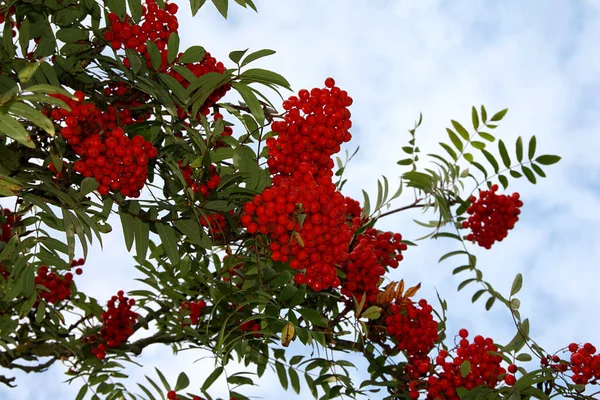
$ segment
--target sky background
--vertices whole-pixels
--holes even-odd
[[[517,136],[538,136],[537,154],[557,154],[564,157],[559,164],[545,168],[548,177],[531,186],[525,179],[511,181],[508,192],[519,191],[524,204],[519,222],[507,238],[489,251],[471,246],[486,277],[502,294],[508,294],[514,275],[523,272],[524,286],[520,294],[522,316],[531,319],[531,336],[551,353],[573,342],[600,344],[600,321],[596,318],[600,297],[599,282],[600,236],[600,164],[597,159],[600,148],[600,96],[600,4],[596,1],[437,1],[433,0],[360,2],[304,0],[278,2],[255,0],[259,13],[233,5],[226,22],[209,3],[192,20],[188,1],[178,1],[182,48],[200,44],[230,67],[230,50],[270,48],[278,52],[251,65],[279,72],[289,80],[295,92],[302,88],[322,87],[324,79],[330,76],[355,99],[352,106],[353,140],[344,147],[351,152],[360,144],[360,151],[347,169],[344,193],[362,201],[361,188],[376,196],[376,179],[383,173],[394,187],[405,170],[395,162],[405,157],[399,148],[409,141],[408,131],[423,112],[423,122],[417,133],[417,143],[423,154],[444,152],[437,143],[447,139],[445,129],[453,118],[469,128],[471,106],[485,104],[489,115],[506,107],[510,110],[495,133],[506,142],[512,155]],[[409,286],[422,282],[420,296],[435,304],[435,289],[448,301],[448,332],[451,337],[462,327],[506,345],[515,332],[509,312],[499,305],[486,313],[483,301],[471,305],[475,285],[456,293],[456,286],[469,275],[452,276],[452,269],[465,261],[457,257],[438,264],[439,256],[458,247],[453,241],[427,240],[405,252],[405,260],[389,277],[394,280],[404,279]],[[113,233],[104,237],[104,252],[96,244],[91,251],[82,276],[76,277],[78,289],[97,298],[101,304],[120,289],[129,290],[142,287],[132,279],[138,276],[123,241],[119,221],[112,220]],[[174,358],[169,348],[156,345],[148,348],[137,361],[145,366],[129,369],[131,387],[142,382],[145,373],[155,379],[154,366],[161,368],[174,385],[178,372],[185,371],[191,379],[190,392],[201,385],[213,368],[211,360],[195,361],[208,354],[185,352]],[[73,399],[82,384],[63,385],[65,368],[58,363],[45,374],[31,375],[16,373],[18,388],[9,390],[0,385],[0,399]],[[378,228],[402,233],[405,239],[414,240],[427,232],[411,222],[420,212],[405,212],[381,219]],[[274,374],[266,374],[256,387],[245,389],[245,394],[259,398],[312,398],[304,385],[300,396],[282,391]],[[224,381],[218,381],[211,390],[213,397],[226,396]],[[400,206],[412,203],[412,192],[407,189],[395,205]],[[354,374],[358,382],[367,377],[363,370]],[[243,370],[232,366],[227,372]]]

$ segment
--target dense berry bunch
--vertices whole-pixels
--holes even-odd
[[[156,157],[158,152],[151,142],[146,141],[142,136],[136,136],[132,139],[126,136],[121,128],[104,131],[103,138],[96,134],[91,135],[84,140],[84,149],[81,154],[82,158],[74,164],[74,169],[86,177],[94,177],[99,184],[98,192],[104,196],[111,191],[115,192],[120,191],[123,196],[138,197],[147,179],[148,172],[147,165],[150,159]]]
[[[184,310],[188,310],[189,313],[189,317],[193,326],[199,324],[200,316],[206,306],[206,302],[203,300],[193,302],[189,301],[185,301],[181,304],[180,311]],[[188,324],[182,323],[182,327]]]
[[[119,291],[117,295],[112,297],[107,304],[107,309],[101,316],[103,324],[100,331],[100,335],[108,347],[116,347],[126,341],[133,333],[133,326],[137,320],[138,314],[132,311],[131,307],[135,304],[135,300],[126,298],[123,291]],[[100,357],[101,353],[95,355],[101,360],[104,356]]]
[[[130,111],[117,112],[114,106],[110,106],[107,112],[100,111],[93,103],[84,103],[84,94],[80,92],[75,92],[76,99],[71,99],[65,96],[59,95],[54,95],[66,102],[72,108],[70,112],[64,109],[55,109],[48,113],[57,123],[67,125],[61,128],[60,133],[71,146],[77,155],[81,157],[74,165],[75,171],[86,177],[94,177],[98,183],[98,192],[103,195],[107,194],[111,191],[120,192],[123,196],[138,197],[147,179],[147,165],[150,159],[155,158],[159,152],[151,143],[139,135],[131,139],[125,135],[123,129],[117,126],[117,119],[122,123],[129,122],[134,123]]]
[[[353,102],[347,93],[336,87],[333,79],[327,78],[324,89],[300,90],[298,97],[294,96],[283,102],[283,108],[287,111],[283,121],[277,121],[272,124],[272,130],[279,135],[266,140],[270,155],[267,161],[273,177],[273,184],[244,207],[241,223],[251,234],[260,233],[270,237],[271,258],[275,261],[289,262],[291,267],[300,271],[295,277],[295,282],[300,285],[306,283],[316,292],[340,285],[336,266],[346,261],[348,257],[348,247],[355,228],[345,223],[345,199],[332,182],[334,164],[330,156],[340,150],[341,144],[352,137],[348,130],[351,126],[350,113],[347,108]]]
[[[472,232],[465,237],[470,241],[475,241],[481,246],[487,249],[491,248],[495,241],[502,241],[507,235],[508,231],[512,229],[518,220],[519,208],[524,204],[519,198],[519,193],[513,193],[511,196],[495,194],[498,189],[498,185],[494,184],[489,191],[480,191],[478,200],[474,195],[469,198],[471,205],[467,208],[467,212],[470,216],[467,220],[462,222],[462,228],[470,228]]]
[[[456,389],[460,387],[470,390],[478,386],[484,385],[494,389],[501,381],[503,375],[505,384],[512,385],[516,382],[513,374],[507,374],[507,370],[501,367],[502,357],[488,353],[500,351],[491,338],[485,338],[476,335],[471,344],[467,338],[469,332],[462,328],[459,333],[461,338],[455,357],[448,359],[451,355],[443,349],[435,359],[436,370],[427,377],[428,399],[448,399],[459,400]],[[470,372],[464,376],[461,371],[461,366],[468,361],[470,365]]]
[[[315,88],[310,91],[304,89],[299,91],[298,97],[294,96],[283,102],[283,107],[287,112],[283,121],[277,121],[273,123],[271,128],[278,136],[267,139],[267,146],[269,150],[269,158],[267,162],[272,174],[291,175],[296,171],[309,172],[317,176],[332,176],[333,161],[330,156],[340,151],[341,144],[350,140],[352,136],[348,131],[352,125],[350,118],[351,114],[347,107],[352,104],[352,98],[348,96],[347,92],[336,87],[333,79],[328,78],[324,89]]]
[[[70,297],[73,274],[69,272],[62,276],[54,272],[49,272],[48,266],[42,265],[38,270],[35,280],[35,284],[40,285],[48,289],[50,291],[43,290],[39,290],[38,297],[48,302],[54,304]]]
[[[211,191],[217,188],[221,181],[221,179],[217,171],[215,166],[211,164],[208,169],[207,177],[203,180],[201,176],[197,177],[197,175],[203,175],[198,173],[196,176],[194,169],[189,165],[183,165],[183,160],[179,160],[178,165],[181,170],[187,185],[191,187],[194,193],[201,193],[204,197],[208,196]]]
[[[118,50],[122,48],[134,50],[141,54],[146,60],[148,68],[152,68],[151,57],[146,42],[149,40],[155,43],[161,55],[161,64],[158,70],[161,71],[165,69],[167,65],[167,52],[166,48],[170,35],[178,30],[179,24],[175,15],[179,9],[176,3],[166,3],[164,9],[160,8],[154,0],[147,0],[146,5],[142,7],[142,17],[139,24],[134,24],[129,16],[125,16],[123,21],[120,20],[117,14],[111,12],[108,16],[108,28],[104,34],[104,38],[114,50]],[[130,67],[130,60],[125,59],[124,63],[126,67]]]
[[[342,283],[341,293],[351,298],[355,296],[358,302],[362,301],[363,294],[367,295],[366,304],[375,304],[379,291],[379,282],[388,267],[396,268],[403,257],[401,251],[406,250],[407,244],[401,243],[402,237],[399,233],[379,232],[375,228],[371,228],[356,237],[347,263],[343,264],[342,269],[346,275]]]
[[[573,374],[571,378],[574,384],[585,385],[589,383],[595,383],[600,377],[600,354],[596,354],[596,348],[590,343],[586,343],[581,347],[575,343],[571,343],[568,347],[569,352],[571,353],[570,362],[565,366],[573,371]],[[562,369],[565,370],[564,366]]]
[[[345,213],[349,218],[353,220],[356,218],[360,218],[363,209],[362,208],[359,202],[349,197],[345,197],[344,203],[346,208]]]
[[[0,208],[0,242],[7,243],[14,234],[15,234],[13,230],[15,224],[21,221],[22,217],[10,211],[10,210],[6,208],[2,210]]]
[[[406,352],[410,358],[421,359],[429,353],[439,338],[437,329],[438,325],[432,316],[433,309],[424,299],[420,299],[417,306],[411,301],[400,301],[389,306],[390,315],[385,318],[385,323],[387,327],[387,333],[395,339],[398,349]]]

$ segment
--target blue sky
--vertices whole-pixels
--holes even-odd
[[[209,4],[193,19],[188,16],[188,1],[179,1],[182,47],[200,44],[227,65],[230,50],[272,48],[278,54],[256,62],[254,66],[274,70],[287,77],[295,91],[320,86],[329,75],[353,97],[353,139],[345,148],[362,148],[347,170],[345,193],[362,201],[361,188],[376,195],[376,178],[384,173],[394,183],[403,171],[395,162],[404,157],[400,149],[409,139],[408,131],[422,111],[423,123],[416,135],[422,153],[441,152],[438,142],[446,139],[445,128],[452,118],[469,124],[471,106],[484,104],[490,113],[508,107],[509,112],[495,133],[512,146],[518,136],[537,136],[539,154],[559,154],[564,160],[546,170],[548,177],[534,186],[523,180],[512,181],[508,192],[519,191],[524,202],[521,219],[508,237],[489,251],[474,249],[486,278],[506,294],[516,273],[523,272],[525,283],[520,295],[522,316],[531,318],[531,335],[546,349],[553,352],[573,341],[600,344],[600,322],[595,318],[600,300],[598,260],[600,256],[600,164],[597,159],[600,148],[600,101],[597,94],[600,88],[600,5],[595,1],[474,1],[451,2],[442,0],[362,2],[304,0],[273,2],[255,0],[259,13],[234,7],[227,22]],[[425,241],[405,253],[405,259],[389,278],[424,285],[419,294],[434,303],[436,290],[448,301],[449,334],[463,327],[506,344],[515,333],[509,313],[498,306],[486,313],[482,302],[471,305],[472,287],[456,293],[456,285],[467,276],[452,276],[451,272],[462,260],[455,258],[438,265],[438,257],[455,248],[453,242]],[[113,222],[114,233],[105,237],[105,252],[94,246],[82,276],[77,278],[78,288],[104,301],[120,289],[140,288],[132,259],[124,247],[118,220]],[[199,387],[213,367],[209,360],[192,363],[207,354],[186,352],[174,359],[169,348],[149,347],[138,361],[145,367],[130,369],[132,385],[158,366],[174,382],[179,371],[186,371],[192,381],[191,389]],[[19,387],[10,391],[0,386],[0,399],[39,399],[74,398],[81,384],[63,385],[65,367],[57,365],[44,375],[16,374]],[[410,241],[422,236],[424,231],[411,222],[422,215],[408,212],[384,218],[378,227],[399,232]],[[246,393],[267,399],[284,397],[274,374],[268,375]],[[224,382],[215,383],[213,394],[225,397]],[[396,204],[400,206],[412,202],[408,189]],[[306,389],[296,398],[311,399]]]

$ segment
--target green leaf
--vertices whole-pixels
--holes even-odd
[[[473,147],[479,150],[481,150],[485,149],[486,145],[484,142],[478,141],[472,141],[471,144]]]
[[[499,175],[498,177],[499,181],[502,185],[505,190],[508,186],[508,179],[503,175]]]
[[[156,226],[160,239],[169,259],[173,265],[179,264],[180,259],[177,245],[178,241],[176,234],[174,230],[170,225],[163,223],[157,223]]]
[[[74,43],[80,41],[85,41],[89,40],[89,36],[88,31],[83,29],[77,28],[62,28],[56,32],[56,38],[61,41],[65,43]]]
[[[163,385],[167,391],[171,390],[171,388],[166,378],[162,372],[156,367],[155,368],[157,374]]]
[[[87,177],[89,178],[84,178],[81,184],[80,193],[80,199],[84,199],[86,195],[92,192],[93,191],[98,189],[98,183],[96,179],[91,177]]]
[[[398,165],[402,165],[404,166],[411,165],[413,161],[412,159],[408,158],[406,159],[404,159],[397,162]]]
[[[198,10],[205,4],[206,0],[191,0],[190,3],[191,6],[192,16],[195,16]]]
[[[448,134],[451,141],[454,145],[457,150],[461,152],[462,152],[463,148],[463,146],[462,142],[456,134],[456,133],[448,128],[446,128]]]
[[[126,247],[128,251],[131,251],[134,239],[134,217],[125,211],[122,207],[119,211]]]
[[[508,168],[511,166],[511,161],[506,147],[503,141],[499,140],[498,144],[501,157],[505,166]]]
[[[0,196],[5,197],[10,197],[18,195],[22,191],[23,187],[19,181],[13,178],[0,174]]]
[[[528,147],[528,156],[529,160],[532,160],[535,154],[536,148],[536,139],[535,135],[530,138],[530,139]]]
[[[522,170],[527,179],[531,182],[531,183],[536,184],[536,178],[531,169],[527,168],[526,166],[522,166]]]
[[[223,371],[223,367],[220,366],[215,369],[207,378],[202,386],[202,390],[204,391],[206,390],[219,378]]]
[[[520,290],[522,287],[523,282],[523,278],[521,273],[518,273],[513,281],[511,289],[511,296],[513,296],[517,294]]]
[[[296,394],[300,394],[300,384],[299,377],[296,371],[292,366],[288,370],[291,385],[293,389]]]
[[[370,202],[369,197],[366,191],[362,190],[363,195],[364,199],[364,205],[362,213],[361,212],[363,218],[371,216],[370,215]]]
[[[561,158],[560,156],[552,155],[543,155],[538,157],[535,161],[540,164],[545,165],[551,165],[557,163]]]
[[[532,360],[532,356],[530,354],[526,353],[521,353],[515,358],[519,361],[523,362],[527,362]]]
[[[158,71],[159,70],[161,66],[162,60],[161,54],[155,42],[151,40],[147,40],[146,44],[147,46],[147,50],[150,57],[151,64],[154,70]]]
[[[482,154],[483,153],[485,157],[492,166],[494,169],[495,173],[498,173],[499,171],[499,165],[494,156],[489,152],[485,150],[482,150]]]
[[[361,316],[363,318],[371,319],[372,320],[376,320],[381,316],[381,312],[382,310],[380,307],[376,306],[371,306],[364,311]]]
[[[263,49],[257,51],[250,54],[242,61],[241,66],[242,67],[260,58],[275,54],[276,52],[273,50],[267,49]]]
[[[19,81],[23,84],[26,84],[33,76],[39,67],[40,64],[37,62],[30,62],[32,63],[27,63],[24,68],[23,68],[19,71],[18,76]]]
[[[477,111],[475,107],[473,105],[472,110],[472,121],[473,127],[476,131],[478,129],[479,125],[479,119]]]
[[[54,125],[51,120],[44,115],[39,111],[33,107],[27,104],[20,102],[15,101],[10,103],[6,109],[10,112],[23,118],[33,123],[48,133],[49,135],[54,136],[55,132]]]
[[[186,64],[200,62],[204,58],[206,53],[205,49],[201,46],[196,45],[189,48],[185,51],[179,59],[178,62]]]
[[[457,161],[458,157],[456,153],[451,147],[446,144],[442,142],[438,143],[447,151],[454,161]]]
[[[487,291],[484,289],[480,289],[473,295],[472,299],[472,303],[474,303]]]
[[[438,263],[444,261],[444,260],[454,256],[463,254],[468,256],[469,254],[469,253],[463,250],[457,250],[448,253],[444,255],[439,259]]]
[[[276,371],[281,385],[284,390],[287,390],[288,386],[288,381],[286,371],[282,363],[278,361],[275,364]]]
[[[471,371],[471,365],[470,361],[466,360],[462,362],[460,368],[461,377],[465,378]]]
[[[22,125],[12,117],[4,112],[0,112],[0,132],[5,134],[12,139],[25,146],[29,148],[35,148],[35,144],[31,139],[28,133]]]
[[[265,83],[270,83],[278,85],[290,90],[291,88],[289,82],[281,75],[269,70],[255,68],[253,69],[249,69],[244,72],[240,75],[240,79],[247,80],[252,82]]]
[[[469,284],[478,280],[475,278],[470,278],[460,283],[457,288],[457,291],[459,291],[461,290]]]
[[[546,175],[542,169],[536,164],[535,164],[532,162],[531,166],[534,171],[541,177],[545,178],[546,176]]]
[[[485,108],[482,104],[481,106],[481,118],[484,123],[488,122],[487,121],[487,113]]]
[[[142,5],[140,0],[128,0],[129,7],[133,21],[133,22],[138,23],[140,20],[142,16]],[[176,33],[172,33],[171,36],[176,35]]]
[[[492,135],[486,132],[478,132],[479,136],[480,136],[484,139],[488,141],[493,142],[495,141],[495,137]]]
[[[183,372],[181,372],[178,377],[177,380],[176,385],[174,389],[175,391],[179,391],[184,389],[188,387],[190,383],[190,381],[187,375]]]
[[[149,238],[149,225],[141,220],[140,218],[136,218],[134,222],[134,229],[136,248],[136,253],[139,263],[141,264],[145,261],[148,248]]]
[[[212,0],[213,3],[222,16],[226,19],[227,19],[228,4],[228,0]]]
[[[75,400],[83,400],[88,390],[88,385],[86,384],[84,384],[80,389],[76,396]]]
[[[517,179],[522,177],[522,174],[517,171],[513,170],[510,170],[509,172],[512,177],[517,178]]]
[[[467,130],[458,122],[454,120],[451,120],[451,122],[453,126],[456,131],[464,140],[468,141],[470,137],[470,136]]]
[[[246,50],[237,50],[230,52],[229,57],[234,63],[239,64],[240,60],[249,49],[244,49]]]
[[[485,305],[485,309],[489,311],[493,305],[496,299],[496,298],[492,296],[492,297],[489,298]]]
[[[508,110],[508,108],[503,110],[502,110],[495,114],[491,119],[492,122],[496,122],[502,120],[503,118],[506,114]]]
[[[167,59],[169,64],[172,64],[177,57],[177,56],[179,52],[180,38],[176,32],[172,32],[169,37],[168,41],[167,50]],[[129,0],[132,1],[138,2],[140,0]]]
[[[258,123],[262,125],[265,119],[264,112],[263,108],[258,99],[251,89],[248,86],[241,83],[234,83],[232,85],[235,89],[242,97],[242,98],[250,110],[250,111]]]
[[[522,138],[523,137],[519,136],[516,142],[516,154],[518,162],[521,163],[523,158],[523,147]]]

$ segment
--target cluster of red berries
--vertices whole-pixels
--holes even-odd
[[[122,289],[118,294],[110,299],[107,304],[107,309],[101,316],[103,324],[99,334],[106,344],[101,344],[91,352],[99,359],[104,359],[106,352],[106,346],[111,348],[116,347],[123,343],[134,333],[133,326],[137,320],[138,314],[130,309],[135,303],[135,299],[129,299],[124,296]]]
[[[82,258],[80,258],[76,260],[72,260],[70,264],[71,268],[76,268],[75,271],[75,272],[77,275],[81,275],[83,272],[82,268],[79,268],[85,264],[85,260]]]
[[[196,178],[194,169],[189,165],[183,165],[183,160],[179,160],[178,165],[188,186],[191,186],[193,193],[201,193],[203,197],[208,196],[210,192],[217,188],[221,181],[219,174],[213,164],[210,165],[208,169],[208,173],[205,179]]]
[[[187,79],[169,64],[167,46],[170,35],[177,32],[179,25],[176,15],[178,8],[176,3],[165,3],[164,9],[159,6],[155,0],[147,0],[146,5],[142,7],[142,17],[140,23],[134,24],[128,15],[121,22],[115,13],[108,13],[108,28],[104,34],[105,40],[110,43],[113,50],[130,49],[138,52],[145,58],[147,67],[152,68],[151,57],[146,45],[147,39],[155,43],[161,55],[161,63],[157,70],[172,75],[185,89],[191,84]],[[201,61],[196,63],[179,63],[196,77],[212,72],[223,74],[226,69],[223,63],[219,62],[207,52]],[[223,97],[227,91],[231,89],[231,84],[225,84],[212,92],[198,111],[203,115],[208,115],[210,107]],[[177,105],[178,118],[185,119],[187,115],[183,108]],[[131,61],[126,57],[123,62],[127,68],[131,68]],[[179,53],[174,62],[175,64],[184,53]]]
[[[429,305],[425,299],[420,299],[417,307],[412,301],[406,300],[396,301],[396,303],[389,306],[390,315],[385,318],[385,324],[387,327],[387,333],[394,338],[398,349],[405,351],[410,358],[415,359],[421,359],[429,353],[439,339],[438,330],[438,324],[434,319],[432,314],[433,308]]]
[[[515,192],[511,196],[495,194],[498,189],[498,185],[494,184],[489,191],[480,191],[478,200],[475,196],[470,196],[469,200],[471,204],[466,211],[470,216],[467,220],[462,222],[462,228],[470,228],[472,232],[465,237],[470,241],[476,241],[478,245],[488,249],[497,241],[502,241],[518,220],[519,209],[524,204],[519,198],[519,193]]]
[[[257,332],[261,330],[261,325],[259,321],[257,320],[250,320],[240,325],[240,328],[242,332]],[[252,335],[256,338],[258,338],[262,337],[262,333],[255,333]]]
[[[549,365],[551,368],[560,372],[565,372],[570,369],[574,375],[570,376],[575,385],[576,384],[585,386],[589,383],[597,383],[600,378],[600,354],[596,354],[597,349],[590,343],[586,343],[581,347],[575,343],[570,343],[568,349],[571,354],[570,361],[561,361],[557,354],[550,358],[555,364],[549,364],[548,358],[542,358],[542,365]]]
[[[7,243],[14,234],[13,229],[15,224],[21,221],[22,217],[19,215],[6,208],[2,210],[0,209],[3,212],[0,215],[0,242]]]
[[[206,306],[206,302],[204,300],[200,300],[195,302],[190,301],[186,301],[182,302],[179,312],[181,313],[182,310],[189,310],[189,317],[193,326],[199,324],[200,316]],[[182,323],[182,328],[188,324]]]
[[[54,304],[70,297],[71,293],[71,286],[73,278],[73,274],[69,272],[62,276],[54,272],[50,272],[47,265],[41,265],[35,278],[35,284],[40,285],[48,289],[50,291],[40,290],[38,294],[40,298],[46,301],[46,302]]]
[[[362,211],[363,210],[358,201],[353,199],[349,197],[345,197],[344,203],[346,208],[345,213],[348,217],[354,221],[355,218],[360,218]]]
[[[413,366],[411,375],[414,379],[409,384],[410,390],[409,394],[412,399],[419,399],[419,388],[427,388],[427,399],[438,399],[459,400],[456,388],[464,388],[468,390],[484,385],[493,389],[503,380],[507,385],[512,386],[517,382],[514,374],[517,370],[516,365],[512,364],[508,367],[508,371],[501,366],[502,359],[501,355],[494,355],[489,352],[500,352],[491,338],[484,338],[480,335],[475,336],[472,343],[467,339],[468,333],[467,329],[462,329],[458,332],[461,339],[456,350],[456,356],[452,357],[446,350],[441,350],[435,360],[434,367],[427,361],[422,361],[417,367]],[[470,367],[469,373],[463,375],[462,364],[469,361]]]
[[[208,228],[208,234],[216,239],[220,239],[224,238],[227,231],[228,231],[229,227],[228,223],[224,214],[220,213],[208,213],[207,215],[201,216],[199,220],[201,225]],[[233,216],[234,212],[230,210],[229,215]]]
[[[111,191],[120,192],[123,196],[138,197],[147,179],[147,165],[150,159],[155,158],[159,152],[151,143],[139,135],[131,139],[125,135],[123,129],[117,126],[117,117],[122,123],[135,121],[131,118],[131,111],[124,112],[123,116],[112,105],[107,112],[102,112],[92,103],[83,103],[85,95],[81,92],[75,92],[76,100],[60,95],[54,95],[66,102],[72,108],[70,112],[64,109],[54,109],[46,112],[58,123],[63,123],[67,125],[60,130],[61,134],[72,147],[76,154],[81,157],[74,165],[75,171],[86,177],[94,177],[98,183],[98,192],[104,196]]]
[[[270,237],[271,258],[275,261],[289,262],[292,268],[301,271],[294,278],[298,285],[306,283],[316,292],[340,285],[336,266],[346,261],[348,257],[348,247],[355,228],[346,224],[344,197],[335,187],[332,181],[334,163],[330,156],[340,150],[341,144],[352,137],[348,131],[351,126],[350,113],[347,108],[353,102],[346,92],[339,89],[332,78],[327,78],[324,89],[300,90],[297,97],[293,96],[283,102],[283,108],[287,111],[283,121],[272,122],[272,130],[279,135],[266,140],[269,153],[267,162],[273,177],[273,184],[244,206],[244,214],[241,218],[242,225],[252,234],[261,233]]]
[[[341,293],[350,298],[354,295],[360,304],[363,295],[367,295],[366,304],[375,304],[379,291],[380,280],[388,267],[397,268],[403,256],[400,252],[407,249],[407,244],[401,243],[402,235],[398,233],[380,232],[373,228],[369,228],[363,233],[357,236],[349,256],[348,262],[341,266],[346,276],[342,281]]]
[[[146,41],[150,40],[155,43],[161,55],[161,65],[158,71],[163,71],[168,64],[166,47],[171,34],[177,32],[179,24],[175,15],[179,9],[176,3],[165,3],[165,8],[163,9],[153,0],[147,0],[145,6],[142,6],[142,18],[139,24],[134,24],[129,16],[125,16],[124,21],[120,21],[118,15],[112,12],[108,14],[108,28],[104,34],[104,39],[109,42],[113,50],[118,50],[122,48],[134,50],[141,54],[145,57],[148,68],[152,68],[151,57],[147,48]],[[125,66],[130,68],[130,61],[126,58],[124,61]]]

